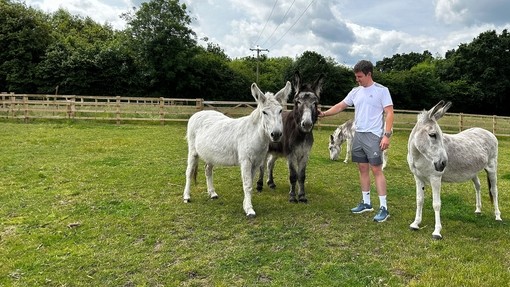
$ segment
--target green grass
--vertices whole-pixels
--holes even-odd
[[[257,217],[252,220],[246,219],[242,207],[243,195],[239,167],[216,167],[215,182],[219,200],[211,200],[207,197],[203,164],[199,170],[198,183],[192,187],[192,202],[188,204],[182,202],[187,149],[184,137],[186,124],[153,125],[149,124],[123,125],[88,123],[0,123],[0,286],[506,286],[510,280],[510,230],[507,219],[510,213],[510,138],[500,138],[498,184],[503,222],[495,222],[487,191],[485,175],[481,174],[483,207],[481,216],[474,215],[475,196],[471,183],[443,184],[442,203],[443,241],[434,241],[431,235],[434,224],[430,187],[427,189],[421,230],[413,232],[408,227],[415,217],[415,186],[406,161],[408,132],[397,131],[393,137],[386,174],[388,185],[388,201],[391,217],[387,222],[379,224],[372,221],[373,214],[352,215],[349,210],[360,200],[357,167],[351,163],[333,162],[328,159],[327,140],[332,131],[325,128],[314,131],[315,143],[308,166],[306,183],[308,204],[288,204],[288,188],[286,164],[280,159],[275,167],[277,190],[254,193],[253,202]]]

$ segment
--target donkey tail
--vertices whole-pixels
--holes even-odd
[[[494,201],[493,196],[491,190],[492,185],[491,187],[491,181],[488,174],[487,173],[487,177],[488,187],[490,200],[493,205]]]

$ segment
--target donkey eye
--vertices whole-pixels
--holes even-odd
[[[435,133],[431,133],[430,132],[429,137],[436,139],[437,138],[437,134]]]
[[[267,115],[267,112],[265,111],[262,112],[264,113],[262,114]]]

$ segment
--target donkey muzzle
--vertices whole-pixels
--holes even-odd
[[[281,140],[282,136],[282,131],[278,131],[280,130],[271,132],[271,140],[274,142],[279,142]]]
[[[443,160],[444,161],[440,161],[434,162],[434,166],[435,170],[439,172],[443,172],[446,166],[447,162]]]
[[[303,121],[300,123],[301,129],[305,132],[310,132],[313,128],[313,122],[311,121]]]

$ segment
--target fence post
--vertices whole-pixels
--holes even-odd
[[[23,95],[23,100],[24,116],[24,122],[28,122],[29,117],[27,116],[29,116],[28,103],[28,97],[25,93],[25,95]]]
[[[10,102],[8,115],[9,114],[13,117],[11,118],[15,118],[15,111],[14,106],[15,108],[16,99],[15,94],[12,92],[11,91]]]
[[[460,113],[459,116],[459,131],[460,133],[463,129],[463,113]]]
[[[6,107],[6,103],[7,105],[6,100],[6,93],[2,92],[2,108],[5,109]]]
[[[493,134],[496,134],[497,124],[497,116],[495,115],[493,115],[493,129],[492,127],[493,131]]]
[[[204,99],[200,98],[196,98],[196,108],[199,110],[203,110],[204,104],[203,105]]]
[[[119,125],[120,123],[120,116],[121,110],[120,112],[121,104],[120,106],[121,98],[120,96],[116,96],[116,124]]]
[[[74,119],[75,115],[76,108],[75,105],[76,96],[74,95],[65,101],[67,101],[67,115],[68,119]]]
[[[164,115],[165,117],[164,110],[164,99],[165,98],[161,97],[159,99],[159,108],[160,118],[160,122],[163,126],[164,122]]]

